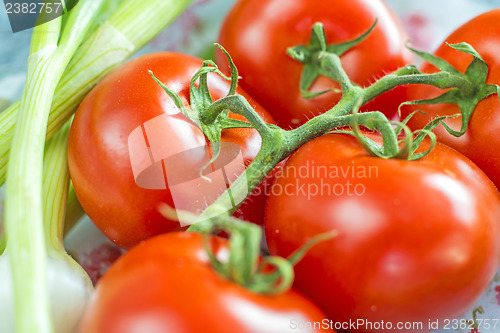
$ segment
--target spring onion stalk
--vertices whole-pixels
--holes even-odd
[[[44,177],[43,181],[45,242],[47,251],[48,275],[48,282],[51,304],[51,310],[56,332],[74,332],[78,324],[93,289],[92,283],[89,277],[82,267],[66,253],[63,243],[63,232],[65,224],[65,214],[69,183],[69,172],[67,160],[67,147],[70,125],[68,121],[47,143],[44,160]]]
[[[6,238],[4,234],[4,229],[2,224],[0,224],[0,255],[2,255],[5,249],[6,245]]]
[[[26,84],[21,101],[13,137],[7,173],[5,220],[7,243],[3,258],[7,257],[10,262],[11,279],[14,295],[14,326],[17,333],[55,332],[49,306],[50,300],[48,285],[48,264],[43,221],[42,177],[44,149],[48,118],[55,90],[65,69],[90,28],[94,17],[97,13],[104,0],[83,0],[70,12],[64,29],[61,34],[61,17],[35,27],[33,33],[29,59]],[[5,299],[4,304],[13,303]]]
[[[85,214],[85,213],[79,202],[75,192],[72,184],[70,182],[69,189],[67,199],[65,219],[64,222],[64,230],[63,234],[66,235],[77,223]],[[0,252],[1,250],[1,242],[0,244]]]
[[[66,253],[63,243],[63,229],[67,226],[68,215],[72,205],[70,198],[72,194],[68,191],[69,183],[69,172],[67,160],[67,148],[70,123],[68,121],[47,143],[44,159],[44,176],[43,180],[45,244],[47,251],[47,272],[49,291],[51,302],[51,312],[56,332],[74,332],[93,289],[92,283],[87,274],[78,263]],[[3,329],[8,332],[13,330],[13,311],[9,308],[8,315],[0,314],[0,320]],[[0,293],[3,300],[6,295],[5,291]],[[10,284],[3,286],[11,289]]]
[[[76,52],[72,60],[66,69],[56,89],[50,113],[47,131],[47,138],[51,137],[72,115],[83,98],[100,79],[123,62],[157,35],[170,23],[193,1],[191,0],[124,0],[112,14],[94,31],[90,34]],[[20,107],[20,102],[16,102],[0,114],[0,185],[5,181],[8,159],[14,129]]]

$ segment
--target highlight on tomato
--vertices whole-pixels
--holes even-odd
[[[428,322],[456,318],[471,308],[487,287],[499,267],[500,227],[500,196],[494,185],[479,168],[468,159],[454,150],[438,143],[428,155],[416,161],[371,157],[355,137],[344,134],[327,134],[305,144],[288,159],[281,173],[277,175],[266,206],[265,231],[270,253],[274,255],[287,256],[313,236],[329,231],[335,231],[338,236],[313,247],[295,267],[296,274],[295,287],[313,300],[335,323],[359,319],[368,322],[386,323],[384,332],[429,332],[438,327],[429,327]],[[354,332],[381,332],[367,326],[359,326]],[[396,323],[423,323],[417,327],[398,327]],[[377,133],[369,136],[379,144],[382,140]],[[421,149],[425,151],[429,146],[429,140],[422,143]]]
[[[164,203],[176,207],[171,188],[179,182],[188,182],[201,171],[200,161],[209,161],[211,157],[203,132],[183,115],[172,100],[152,77],[148,71],[152,71],[155,77],[178,94],[187,107],[190,103],[190,81],[202,65],[202,60],[188,55],[164,52],[146,55],[135,59],[118,68],[102,80],[84,99],[77,111],[71,129],[69,140],[69,167],[76,194],[83,208],[93,222],[108,238],[121,247],[129,248],[143,240],[158,234],[183,229],[179,222],[165,219],[158,211],[159,204]],[[224,130],[221,139],[222,143],[232,143],[241,150],[242,163],[246,165],[254,158],[260,149],[261,138],[254,129],[237,128]],[[210,203],[207,198],[216,198],[221,189],[204,182],[205,186],[201,189],[196,187],[176,192],[176,203],[194,202],[194,195],[204,207]],[[237,214],[259,224],[263,218],[265,193],[261,190],[259,195],[252,195]],[[215,73],[208,73],[209,90],[214,100],[226,96],[230,88],[230,83]],[[158,186],[158,177],[153,177],[141,183],[133,169],[134,163],[139,170],[146,165],[164,182]],[[165,164],[161,161],[166,157],[180,161],[175,172],[168,174],[164,178]],[[236,92],[246,97],[266,122],[273,123],[272,119],[264,109],[250,99],[241,89]],[[235,163],[224,172],[233,178],[244,170],[241,164]],[[232,114],[230,118],[244,120],[241,116]],[[169,180],[169,176],[175,176],[175,181]]]
[[[362,36],[377,21],[376,25],[366,39],[344,53],[341,57],[343,67],[352,81],[362,86],[369,85],[385,74],[412,62],[412,56],[404,45],[407,40],[407,35],[398,19],[382,0],[344,0],[322,1],[298,0],[240,0],[234,5],[223,24],[218,41],[231,55],[242,77],[239,84],[276,119],[279,125],[285,128],[296,127],[311,118],[328,110],[339,101],[341,94],[333,90],[339,88],[337,83],[323,75],[319,75],[310,88],[311,92],[331,91],[312,98],[304,98],[299,86],[305,65],[287,55],[287,48],[308,44],[311,37],[311,28],[315,22],[323,22],[328,44],[335,44],[347,42]],[[404,87],[400,87],[377,98],[366,106],[365,110],[380,110],[390,117],[396,113],[398,105],[404,101]],[[223,52],[216,52],[216,61],[222,69],[228,66]],[[309,71],[315,71],[317,67],[307,66]]]

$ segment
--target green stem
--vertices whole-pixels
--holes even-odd
[[[244,198],[254,190],[260,183],[274,168],[283,158],[286,153],[282,153],[281,144],[275,141],[273,145],[264,145],[259,153],[246,169],[244,173],[233,182],[230,187],[230,191],[226,191],[198,217],[201,222],[194,224],[187,230],[192,231],[198,231],[205,228],[211,223],[209,219],[219,215],[231,215],[237,208],[241,202],[237,202],[235,207],[232,198]],[[272,131],[282,131],[276,129]]]
[[[215,122],[218,116],[225,110],[231,110],[231,112],[244,116],[253,127],[258,131],[262,138],[268,140],[272,139],[273,133],[268,125],[255,111],[246,99],[240,95],[232,95],[219,100],[215,102],[201,115],[201,119],[204,124],[209,124]]]
[[[401,75],[394,73],[385,76],[370,86],[364,89],[363,100],[366,102],[384,93],[393,89],[398,86],[412,84],[421,84],[433,86],[442,89],[457,88],[463,91],[465,95],[472,95],[477,89],[472,83],[465,78],[450,74],[449,72],[439,72],[432,74],[423,74]]]
[[[329,111],[311,119],[305,124],[291,131],[287,131],[277,127],[266,126],[259,133],[264,133],[261,149],[254,160],[249,164],[244,173],[233,182],[228,190],[222,195],[201,214],[197,223],[190,226],[188,231],[205,231],[209,229],[211,222],[210,218],[219,215],[232,215],[241,202],[234,207],[232,197],[245,197],[252,192],[273,169],[283,160],[299,147],[311,140],[335,128],[350,125],[353,117],[348,115],[355,106],[362,92],[361,88],[353,88]],[[261,123],[254,118],[260,118],[253,109],[249,109],[242,104],[234,103],[230,111],[244,115],[252,123],[257,123],[260,128]],[[213,111],[227,109],[221,101]]]
[[[352,119],[350,118],[346,118],[345,116],[349,115],[355,107],[362,95],[363,90],[358,87],[352,88],[348,93],[344,94],[340,101],[330,110],[322,114],[311,119],[303,125],[288,132],[290,139],[288,150],[293,151],[312,139],[324,134],[333,129],[339,127],[351,125]]]
[[[68,63],[90,27],[90,23],[103,1],[82,1],[71,13],[59,40],[62,18],[61,17],[34,28],[29,60],[27,78],[13,139],[7,178],[5,220],[8,239],[6,251],[9,255],[15,299],[15,324],[17,333],[53,332],[53,326],[50,314],[47,278],[47,262],[43,228],[42,187],[43,151],[46,134],[47,121],[55,89]]]
[[[341,65],[341,61],[339,56],[335,54],[326,51],[318,52],[316,60],[318,64],[323,70],[325,75],[329,77],[340,84],[341,87],[344,94],[350,92],[354,87],[347,74]]]
[[[57,87],[51,109],[47,131],[47,138],[51,137],[72,115],[84,97],[100,79],[123,62],[157,35],[169,24],[190,4],[193,0],[151,0],[145,1],[125,0],[118,8],[79,48],[72,60],[67,67]],[[8,158],[17,117],[20,107],[19,100],[0,114],[0,184],[4,183],[7,168]]]

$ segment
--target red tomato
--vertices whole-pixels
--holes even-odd
[[[304,145],[289,158],[281,174],[277,174],[266,206],[265,229],[269,249],[272,254],[287,256],[313,236],[332,230],[338,231],[338,236],[311,249],[296,267],[295,286],[323,309],[330,319],[339,322],[362,320],[373,323],[386,322],[385,329],[377,330],[360,325],[355,332],[429,332],[428,320],[455,318],[470,308],[486,288],[498,268],[500,233],[500,196],[491,182],[480,169],[462,155],[439,143],[428,156],[417,161],[391,160],[370,157],[354,137],[343,134],[333,134],[320,137]],[[423,324],[422,328],[398,329],[398,323],[410,325],[414,322]]]
[[[69,137],[69,166],[76,194],[84,210],[95,224],[114,242],[121,247],[128,248],[149,237],[162,233],[182,229],[178,222],[166,220],[158,211],[158,204],[164,202],[172,206],[197,202],[203,205],[218,196],[220,190],[208,182],[198,183],[194,189],[178,189],[176,199],[173,198],[172,186],[198,175],[202,159],[209,156],[209,149],[190,150],[205,145],[205,137],[199,129],[182,115],[171,99],[151,77],[147,70],[152,70],[156,77],[179,94],[185,105],[189,105],[189,83],[193,75],[201,66],[201,59],[174,53],[157,53],[140,57],[118,68],[95,87],[83,101],[76,113]],[[222,141],[236,143],[241,149],[243,162],[247,164],[257,155],[262,140],[255,130],[243,129],[224,130]],[[209,84],[214,100],[226,95],[229,90],[229,83],[215,74],[209,76]],[[160,175],[161,179],[148,180],[133,175],[131,156],[139,168],[154,159],[154,176]],[[259,197],[251,199],[244,209],[252,210],[253,218],[263,217],[264,199]],[[133,130],[143,142],[143,151],[133,151],[129,142]],[[257,103],[251,102],[266,121],[272,122],[270,116]],[[241,173],[241,164],[233,165],[226,171],[230,174]],[[149,189],[143,184],[156,186],[160,180],[164,189]],[[171,166],[178,167],[173,174],[166,171]],[[177,153],[190,151],[179,160]],[[153,126],[158,118],[161,126]],[[134,140],[134,146],[141,142]],[[143,136],[147,131],[146,142]],[[240,94],[247,96],[241,89]],[[167,155],[170,162],[165,162]],[[242,117],[232,115],[238,119]]]
[[[496,186],[500,188],[500,138],[498,134],[500,130],[500,103],[496,94],[481,101],[476,107],[470,120],[467,132],[462,136],[457,138],[451,135],[441,126],[437,127],[434,131],[440,141],[456,149],[471,159],[492,179]],[[445,41],[451,43],[467,42],[475,48],[489,66],[489,71],[487,83],[492,84],[500,84],[500,26],[500,9],[496,9],[475,18],[463,25],[450,35]],[[440,104],[435,105],[412,107],[403,107],[404,117],[416,109],[425,111],[426,115],[416,114],[408,125],[414,129],[423,128],[433,117],[459,114],[459,108],[453,104]],[[460,71],[465,72],[473,57],[452,49],[443,43],[434,54],[444,59]],[[410,100],[433,98],[443,93],[439,89],[427,86],[411,86],[408,91]],[[461,130],[461,117],[445,120],[454,130]],[[436,72],[436,68],[427,63],[422,66],[422,70],[429,73]]]
[[[321,322],[325,316],[313,303],[294,290],[273,296],[257,294],[221,277],[211,266],[202,243],[202,235],[193,233],[171,233],[156,237],[140,244],[120,258],[100,280],[84,315],[80,329],[82,333],[174,332],[179,333],[205,332],[210,333],[260,333],[305,331],[309,332],[330,331],[317,328],[312,330],[297,328],[306,327],[307,323]],[[227,258],[228,252],[227,243],[221,239],[212,238],[212,245],[219,258]]]
[[[340,94],[331,92],[308,100],[301,96],[299,85],[303,64],[290,58],[286,53],[287,48],[299,45],[308,45],[312,26],[316,22],[323,22],[328,43],[339,43],[354,39],[366,32],[378,18],[377,26],[365,40],[341,56],[342,64],[352,81],[362,86],[368,85],[386,73],[412,62],[412,57],[404,45],[407,37],[400,23],[388,7],[380,0],[344,0],[322,1],[300,0],[239,0],[225,19],[219,38],[219,43],[229,51],[242,77],[240,84],[247,92],[269,111],[282,127],[295,127],[312,117],[322,113],[334,106],[340,98]],[[404,87],[388,93],[366,106],[364,110],[379,110],[390,116],[394,114],[404,95]],[[312,91],[321,91],[339,86],[325,77],[320,77],[312,87]],[[218,51],[216,59],[222,69],[227,62],[222,53]]]

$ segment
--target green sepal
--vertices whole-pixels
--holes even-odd
[[[213,268],[224,278],[234,282],[254,292],[261,294],[278,294],[286,291],[291,288],[294,278],[293,264],[286,259],[281,257],[271,256],[260,256],[260,243],[262,236],[262,229],[257,225],[226,215],[220,215],[209,220],[205,227],[199,228],[198,232],[204,233],[203,244]],[[226,261],[219,260],[214,253],[209,243],[209,234],[216,234],[222,231],[226,232],[229,236],[229,259]],[[266,269],[268,265],[274,266],[274,270],[270,271]],[[196,222],[195,217],[192,222],[194,226],[204,222]]]
[[[213,61],[209,60],[204,60],[201,68],[195,74],[191,80],[190,85],[190,105],[191,109],[195,111],[199,118],[201,113],[209,107],[213,102],[208,86],[208,73],[216,72],[225,77],[218,69]],[[196,87],[196,83],[199,79],[199,85]]]
[[[300,83],[300,90],[303,98],[310,99],[331,91],[337,92],[337,89],[329,89],[318,92],[313,92],[309,91],[312,85],[319,76],[323,75],[328,76],[324,71],[319,63],[320,55],[321,52],[328,52],[340,56],[364,40],[373,30],[377,22],[376,20],[373,25],[364,33],[360,36],[352,40],[341,43],[328,45],[327,42],[323,24],[318,22],[313,25],[309,45],[300,45],[288,48],[286,53],[293,59],[302,62],[304,66],[301,76]]]
[[[441,71],[449,72],[449,73],[462,77],[464,77],[464,75],[445,60],[429,53],[423,52],[415,49],[411,47],[407,46],[407,48],[411,51],[416,54],[425,61],[433,65]]]
[[[403,125],[399,124],[398,127],[401,126],[403,133],[404,131],[404,136],[402,140],[398,140],[398,148],[402,143],[402,147],[398,149],[398,152],[392,157],[395,159],[400,159],[409,160],[412,152],[412,144],[413,134],[407,125]]]
[[[398,146],[397,135],[394,130],[391,123],[384,114],[378,111],[375,111],[360,113],[358,111],[361,104],[361,100],[359,100],[354,107],[352,113],[343,117],[351,119],[350,120],[351,131],[337,130],[330,131],[329,133],[342,133],[354,136],[363,147],[371,156],[386,159],[399,158],[400,150]],[[380,146],[372,140],[361,133],[359,129],[360,124],[361,125],[371,130],[375,130],[379,132],[383,139],[383,145]]]
[[[215,47],[216,45],[225,55],[228,61],[230,68],[231,77],[227,79],[231,81],[230,89],[227,95],[227,96],[231,96],[236,94],[237,84],[238,86],[238,80],[242,78],[239,76],[237,68],[234,63],[230,55],[225,48],[221,45],[217,43],[215,43]]]
[[[296,265],[306,254],[312,247],[320,243],[325,241],[330,240],[338,236],[339,232],[336,230],[331,230],[333,231],[326,232],[315,236],[309,240],[300,248],[294,251],[287,259],[292,265]]]
[[[375,156],[381,158],[385,158],[384,147],[380,147],[372,140],[368,138],[361,134],[359,127],[358,121],[358,117],[354,116],[353,119],[351,127],[352,127],[353,136],[357,139],[364,149],[370,153],[370,155]],[[370,120],[362,124],[369,129],[375,129],[374,122]]]
[[[204,115],[214,103],[208,87],[208,73],[216,73],[226,80],[231,81],[230,88],[226,97],[235,95],[239,78],[237,69],[227,51],[219,44],[214,44],[223,51],[227,58],[231,69],[231,77],[228,77],[221,72],[215,63],[211,60],[206,60],[202,63],[202,67],[195,73],[190,82],[190,108],[185,107],[183,102],[177,93],[167,87],[149,71],[150,74],[153,78],[164,90],[172,99],[183,115],[200,128],[210,143],[212,151],[212,156],[209,162],[200,169],[200,177],[207,179],[202,172],[215,161],[220,154],[221,146],[221,138],[223,127],[221,122],[234,127],[236,126],[236,121],[230,122],[228,119],[229,109],[224,109],[212,119],[208,119]]]
[[[401,110],[403,106],[429,105],[430,104],[450,104],[455,103],[458,97],[458,95],[457,97],[458,91],[456,90],[451,90],[449,91],[444,93],[434,98],[411,101],[404,102],[399,105],[398,109],[398,113],[401,117]],[[419,110],[420,113],[425,114],[424,112],[420,111]],[[410,114],[413,116],[414,114],[415,113]]]
[[[488,75],[489,67],[479,54],[472,46],[466,43],[449,44],[447,43],[448,46],[454,49],[473,56],[473,60],[472,61],[465,72],[465,77],[471,81],[474,85],[479,86],[485,84]]]
[[[402,106],[407,105],[446,104],[455,104],[459,107],[462,121],[460,130],[454,130],[445,123],[441,122],[447,131],[452,135],[458,137],[462,136],[466,131],[471,117],[478,103],[490,95],[497,94],[500,90],[499,86],[486,84],[489,71],[489,67],[476,50],[470,45],[466,43],[459,43],[455,44],[446,44],[450,47],[458,51],[471,55],[473,59],[464,73],[460,72],[450,64],[444,60],[428,53],[418,51],[409,47],[409,49],[442,71],[464,78],[471,83],[472,88],[462,90],[458,88],[454,88],[434,98],[429,99],[405,102],[400,105],[398,109],[399,115]]]
[[[229,109],[224,109],[213,119],[208,122],[204,115],[210,107],[214,104],[209,91],[207,77],[209,72],[214,72],[231,82],[230,88],[226,97],[235,96],[239,78],[237,69],[229,54],[224,47],[217,43],[214,44],[225,54],[229,64],[231,73],[231,77],[227,77],[221,72],[213,61],[208,60],[203,63],[204,65],[192,79],[190,92],[191,96],[191,103],[195,98],[195,103],[190,106],[197,110],[201,118],[201,128],[210,143],[212,150],[212,159],[200,171],[200,175],[202,176],[203,171],[219,157],[221,148],[220,142],[223,128],[220,122],[228,120]],[[200,81],[198,89],[194,84],[197,79],[197,75]]]
[[[410,149],[408,155],[405,159],[412,160],[417,160],[422,158],[429,154],[435,146],[437,139],[435,135],[432,130],[442,123],[443,127],[445,124],[442,120],[449,118],[453,118],[459,115],[449,116],[440,116],[435,118],[426,125],[423,129],[413,132],[409,131],[407,124],[414,115],[418,113],[426,115],[424,111],[418,110],[408,115],[403,121],[396,123],[395,134],[399,136],[404,129],[405,131],[405,137],[408,137],[408,133],[411,133]],[[428,150],[424,152],[419,153],[415,154],[415,152],[420,146],[423,141],[427,135],[431,140],[431,144]]]
[[[334,134],[346,134],[352,136],[358,140],[358,141],[369,154],[370,156],[380,158],[386,158],[383,153],[381,147],[377,145],[374,141],[362,135],[359,131],[359,129],[355,129],[352,127],[350,131],[348,130],[332,130],[327,133]]]
[[[282,293],[287,291],[293,283],[295,275],[295,273],[292,265],[284,258],[276,256],[267,256],[263,257],[258,269],[259,274],[254,275],[251,284],[247,288],[252,291],[261,294],[273,295]],[[275,271],[271,273],[262,273],[267,264],[274,267]]]
[[[207,74],[211,72],[216,72],[219,70],[215,67],[207,67],[214,63],[211,61],[205,61],[201,69],[195,74],[190,83],[190,90],[191,108],[186,108],[183,102],[178,94],[169,88],[158,79],[154,75],[152,71],[148,71],[153,78],[164,90],[172,99],[177,107],[182,113],[187,118],[201,129],[209,141],[212,149],[212,157],[210,161],[200,169],[199,173],[200,177],[208,180],[210,179],[203,175],[203,171],[214,162],[220,153],[221,130],[216,126],[208,126],[200,122],[200,113],[212,105],[213,102],[208,89]],[[200,81],[199,87],[195,87],[195,82],[199,79]]]
[[[251,278],[255,272],[260,251],[260,240],[262,232],[258,226],[248,224],[240,227],[235,230],[229,228],[230,238],[229,275],[229,279],[241,285],[249,285]]]
[[[151,70],[147,71],[152,77],[163,89],[166,92],[183,115],[199,127],[201,128],[201,125],[199,121],[199,118],[195,110],[186,108],[184,104],[178,94],[174,91],[169,88],[162,82],[157,78]]]
[[[477,103],[478,102],[473,102],[461,99],[455,104],[459,105],[462,122],[460,131],[457,131],[453,129],[443,122],[443,125],[448,132],[452,135],[456,137],[459,137],[463,135],[466,131],[468,127],[468,124]]]
[[[413,132],[410,129],[407,124],[412,117],[418,113],[424,113],[421,111],[415,111],[400,122],[389,122],[383,113],[377,111],[362,113],[358,113],[355,107],[353,113],[344,117],[352,117],[351,122],[351,130],[334,130],[327,133],[338,133],[347,134],[355,137],[358,141],[369,154],[374,157],[386,159],[390,159],[417,160],[424,157],[430,153],[435,145],[437,140],[435,134],[431,131],[440,124],[444,124],[443,120],[454,116],[445,116],[437,117],[427,124],[423,129]],[[383,141],[382,147],[369,138],[363,135],[359,129],[359,124],[369,129],[378,131],[382,135]],[[431,140],[431,145],[425,152],[415,153],[427,135]],[[401,135],[403,135],[403,139],[397,140]]]
[[[406,126],[413,116],[418,113],[425,115],[425,112],[421,111],[422,110],[417,110],[408,115],[406,118],[399,122],[395,123],[396,126],[394,130],[396,136],[399,136],[403,130],[403,127]]]
[[[221,262],[215,255],[209,243],[210,235],[208,234],[203,234],[203,245],[209,259],[213,268],[221,275],[225,277],[227,277],[229,274],[228,270],[228,266]]]
[[[339,56],[339,57],[352,48],[360,43],[367,38],[369,34],[373,31],[378,21],[377,18],[374,23],[372,25],[368,30],[358,37],[352,40],[346,42],[335,44],[331,44],[326,47],[326,51],[329,52],[333,53]]]
[[[424,129],[422,129],[417,131],[414,133],[418,133],[417,138],[422,138],[418,140],[414,139],[412,145],[412,151],[409,157],[409,160],[417,160],[422,158],[426,156],[432,151],[435,146],[437,142],[437,138],[435,134],[430,130]],[[426,151],[419,153],[415,153],[415,152],[418,148],[426,136],[430,137],[431,143],[429,147]]]

